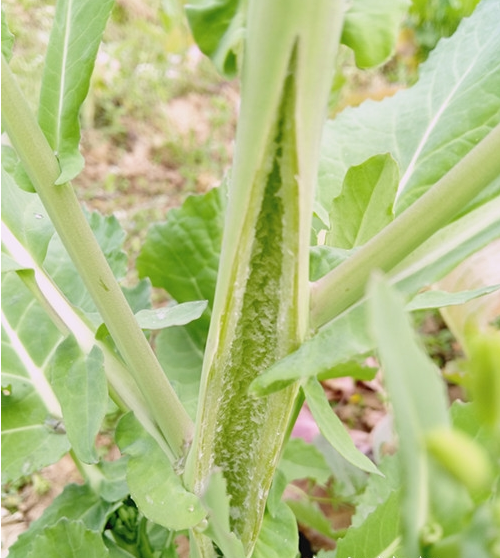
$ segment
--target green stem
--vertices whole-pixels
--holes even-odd
[[[192,422],[167,379],[151,348],[137,322],[84,216],[71,184],[53,185],[61,173],[58,162],[29,108],[25,99],[17,84],[7,63],[2,56],[2,119],[7,133],[23,164],[63,243],[95,303],[109,331],[150,409],[171,450],[171,458],[176,459],[183,455],[185,443],[192,438]]]
[[[367,280],[372,270],[377,268],[387,273],[422,243],[448,223],[489,184],[500,175],[500,125],[498,125],[455,166],[432,187],[391,223],[364,245],[350,258],[312,285],[311,300],[311,326],[316,329],[334,318],[348,308],[363,296]]]

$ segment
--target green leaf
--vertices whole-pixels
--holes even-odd
[[[243,0],[193,0],[186,8],[187,17],[194,37],[201,51],[212,59],[219,72],[228,78],[235,77],[239,70],[245,32],[246,6],[247,2]]]
[[[137,321],[142,329],[147,329],[156,330],[174,326],[184,325],[199,318],[207,306],[207,301],[193,301],[167,307],[150,310],[141,310],[136,315]]]
[[[95,463],[99,460],[95,446],[95,440],[107,410],[108,396],[107,383],[103,365],[103,354],[95,345],[88,356],[82,351],[74,337],[70,336],[59,345],[49,368],[49,377],[53,388],[60,402],[65,426],[72,448],[79,459],[85,463]]]
[[[266,511],[261,529],[252,554],[252,558],[296,558],[298,549],[298,530],[295,516],[288,506],[282,501],[273,515]]]
[[[144,431],[131,412],[122,418],[117,428],[116,435],[116,440],[122,452],[130,456],[127,468],[127,479],[132,497],[143,514],[152,521],[172,530],[180,530],[196,526],[205,517],[206,513],[197,497],[185,489],[179,476],[174,471],[170,462],[155,440]],[[178,464],[180,469],[183,464]]]
[[[287,443],[280,462],[279,469],[284,475],[287,483],[291,482],[298,479],[312,479],[321,484],[326,484],[332,473],[323,456],[317,448],[300,438],[292,438]]]
[[[312,282],[316,281],[325,275],[344,261],[354,252],[352,251],[325,245],[319,245],[310,247],[310,268],[309,275]]]
[[[149,230],[147,237],[137,260],[137,267],[140,277],[149,277],[153,286],[163,288],[179,303],[191,301],[208,300],[208,308],[203,317],[197,322],[196,327],[200,335],[206,338],[210,313],[213,303],[224,222],[225,194],[222,188],[216,188],[201,196],[189,196],[180,208],[169,211],[166,223],[153,225]]]
[[[337,365],[347,362],[355,356],[365,353],[373,348],[373,343],[366,329],[364,307],[358,307],[342,315],[322,329],[312,338],[304,342],[297,351],[280,360],[252,382],[249,392],[258,395],[265,395],[283,389],[297,380],[317,376],[323,379],[346,376],[346,369]],[[359,379],[373,378],[373,369],[366,367],[363,373],[357,375]],[[331,351],[333,345],[337,350]],[[360,372],[360,368],[356,368],[356,372]]]
[[[296,500],[289,499],[286,502],[288,506],[294,514],[298,523],[303,526],[307,526],[324,535],[332,539],[336,539],[337,537],[329,519],[325,515],[317,502],[304,499]]]
[[[62,518],[72,521],[81,520],[88,530],[100,532],[104,530],[108,516],[113,509],[114,505],[103,501],[92,489],[89,485],[81,485],[71,484],[66,486],[61,494],[56,497],[40,518],[31,524],[29,530],[21,534],[17,540],[9,549],[9,558],[26,558],[35,539],[43,533],[45,529],[54,526]]]
[[[330,216],[331,227],[326,237],[326,244],[340,248],[349,249],[362,245],[394,219],[393,206],[397,190],[399,176],[397,164],[390,154],[373,156],[362,164],[350,168],[345,176],[341,194],[333,200]]]
[[[345,16],[345,21],[341,39],[342,43],[353,49],[357,66],[361,68],[369,68],[383,63],[394,51],[401,21],[409,6],[409,0],[399,0],[395,2],[386,0],[352,0]]]
[[[37,558],[41,556],[45,558],[59,558],[62,556],[74,558],[109,558],[109,552],[104,543],[100,533],[87,529],[85,525],[82,521],[71,521],[63,517],[57,524],[44,530],[33,542],[30,553],[27,554],[27,558]]]
[[[378,468],[383,475],[371,475],[368,479],[367,485],[362,495],[356,498],[356,510],[351,520],[352,527],[360,527],[369,516],[372,513],[380,506],[390,498],[391,494],[401,486],[401,474],[397,455],[388,455],[383,458]]]
[[[204,350],[204,339],[200,339],[194,328],[195,324],[189,324],[185,326],[171,327],[161,331],[156,340],[156,353],[161,365],[188,413],[194,419],[196,415]]]
[[[50,243],[44,263],[45,269],[72,304],[82,310],[91,318],[97,316],[96,326],[100,324],[102,320],[98,317],[96,307],[73,263],[70,259],[59,237],[55,235]],[[115,276],[119,280],[125,277],[127,268],[127,256],[121,248],[126,235],[115,216],[104,216],[96,212],[87,215],[87,219],[106,258]]]
[[[10,387],[2,393],[2,482],[12,481],[36,471],[59,460],[71,448],[67,436],[54,430],[47,421],[61,418],[60,407],[44,375],[44,370],[50,357],[50,351],[61,339],[60,333],[46,318],[41,307],[34,302],[31,294],[15,274],[10,273],[2,278],[2,301],[4,314],[2,316],[2,385]]]
[[[393,491],[388,499],[381,505],[376,508],[359,527],[349,529],[345,537],[337,542],[337,549],[336,558],[348,558],[358,556],[365,558],[392,558],[400,555],[401,547],[400,524],[399,491]]]
[[[43,262],[51,239],[54,234],[54,229],[38,196],[19,189],[11,175],[2,167],[1,175],[2,183],[2,195],[1,199],[2,215],[2,222],[20,243],[24,245],[38,264]],[[12,256],[16,259],[17,251]],[[19,262],[22,266],[25,262]]]
[[[318,193],[320,202],[328,212],[332,199],[338,195],[348,168],[359,164],[376,154],[390,152],[397,162],[402,175],[396,207],[396,214],[400,213],[450,169],[500,121],[500,97],[497,93],[500,89],[500,35],[497,31],[498,0],[485,0],[480,3],[471,17],[463,20],[453,37],[441,41],[421,68],[419,80],[415,86],[381,102],[368,101],[358,108],[347,108],[333,121],[327,123],[323,137]],[[500,176],[485,195],[499,194]]]
[[[421,446],[423,438],[432,430],[449,424],[447,409],[447,396],[444,383],[437,368],[419,345],[404,310],[403,302],[398,294],[382,276],[376,275],[372,279],[369,289],[369,307],[371,331],[377,346],[384,373],[385,384],[391,400],[400,446],[399,452],[402,470],[402,483],[404,488],[402,505],[405,536],[405,548],[408,555],[418,553],[418,541],[419,531],[427,520],[427,502],[429,495],[429,464],[425,449]]]
[[[464,291],[454,293],[438,290],[431,290],[420,293],[413,298],[404,308],[408,311],[412,311],[424,309],[439,308],[447,306],[462,304],[471,300],[496,291],[500,288],[499,284],[486,287]]]
[[[113,5],[113,0],[58,0],[56,7],[56,14],[47,52],[40,94],[39,123],[50,145],[57,155],[61,166],[61,174],[55,184],[62,184],[72,179],[82,170],[84,163],[79,150],[80,135],[79,114],[80,108],[87,94],[97,52],[105,26]]]
[[[322,434],[328,441],[347,461],[365,471],[373,473],[380,473],[374,463],[365,455],[358,450],[341,421],[333,411],[327,399],[321,384],[314,378],[310,378],[302,387],[309,408]]]
[[[12,54],[12,50],[14,42],[14,35],[11,33],[7,23],[5,14],[3,6],[1,8],[1,46],[2,54],[8,62],[11,60]]]

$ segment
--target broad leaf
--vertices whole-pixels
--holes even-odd
[[[300,499],[288,499],[286,502],[288,506],[294,514],[298,523],[303,527],[306,526],[321,534],[332,539],[336,539],[336,535],[330,520],[324,513],[318,502],[304,498]]]
[[[36,194],[26,192],[18,188],[13,178],[2,166],[2,197],[1,201],[2,211],[2,222],[32,256],[36,263],[41,264],[45,258],[49,243],[54,233],[54,229],[40,200]],[[25,262],[20,262],[21,266]],[[18,256],[17,252],[14,256]]]
[[[298,546],[298,531],[295,517],[293,513],[290,509],[284,502],[281,502],[273,514],[266,510],[262,526],[251,558],[296,558]]]
[[[344,177],[350,166],[359,164],[376,154],[390,152],[398,163],[402,177],[400,183],[396,214],[400,213],[450,169],[500,121],[500,56],[500,35],[497,29],[499,0],[483,0],[470,18],[463,20],[453,37],[441,41],[421,69],[420,78],[415,86],[379,103],[368,101],[358,108],[346,109],[333,121],[327,123],[323,138],[318,196],[322,205],[328,212],[333,198],[339,194]],[[499,192],[500,178],[491,185]]]
[[[403,510],[405,538],[404,544],[408,556],[418,552],[418,535],[427,520],[427,506],[429,486],[429,462],[421,441],[425,435],[434,429],[447,426],[449,422],[447,410],[447,396],[444,383],[437,368],[419,345],[404,310],[403,302],[393,288],[380,276],[374,276],[370,286],[369,310],[371,331],[377,346],[384,373],[385,384],[391,400],[400,443],[399,454],[401,459],[403,492],[402,506]]]
[[[322,434],[328,441],[347,461],[365,471],[373,473],[380,473],[373,462],[356,448],[353,441],[341,421],[332,410],[321,385],[315,378],[310,378],[302,387],[309,408]]]
[[[40,207],[37,196],[18,190],[11,180],[7,179],[3,185],[5,190],[2,199],[2,213],[9,226],[4,223],[2,235],[3,249],[8,251],[12,269],[18,271],[2,274],[2,304],[3,384],[12,388],[4,394],[3,407],[2,438],[4,446],[3,472],[5,480],[12,480],[56,461],[70,448],[66,434],[60,434],[61,409],[46,379],[47,368],[56,348],[64,338],[71,331],[84,351],[90,352],[95,343],[93,329],[75,308],[68,303],[68,299],[92,312],[95,308],[81,284],[77,274],[58,238],[53,235],[52,227],[45,213]],[[123,234],[116,220],[93,215],[89,218],[117,275],[124,275],[126,266],[121,248]],[[137,402],[137,388],[130,383],[125,369],[107,347],[101,346],[106,352],[107,369],[114,382],[120,377],[122,394],[129,403]],[[62,288],[67,299],[63,297],[57,287]],[[51,273],[58,286],[50,278],[47,272]],[[69,393],[70,399],[76,394]],[[62,363],[64,371],[67,363]]]
[[[287,443],[280,462],[279,469],[284,475],[287,483],[291,482],[298,479],[312,479],[321,484],[326,484],[332,473],[320,451],[314,446],[306,442],[300,438],[292,438]]]
[[[189,324],[185,326],[171,327],[161,331],[156,340],[156,348],[157,356],[166,374],[187,411],[194,420],[196,415],[204,348],[204,343],[194,331],[195,324]]]
[[[56,525],[47,528],[34,540],[30,551],[27,555],[27,558],[37,558],[41,556],[45,558],[59,558],[63,556],[74,558],[109,558],[109,552],[104,543],[100,533],[87,529],[85,525],[82,521],[71,521],[63,517]]]
[[[349,5],[346,15],[341,39],[343,43],[353,49],[358,67],[363,68],[373,67],[382,63],[391,55],[395,47],[400,23],[410,4],[409,0],[390,1],[386,0],[353,0]]]
[[[32,547],[34,540],[43,533],[45,529],[54,526],[63,517],[71,521],[81,520],[87,529],[100,532],[104,530],[108,516],[115,506],[102,500],[89,485],[82,485],[70,484],[65,487],[63,492],[53,501],[40,518],[31,524],[29,530],[21,534],[17,541],[9,548],[9,558],[26,558]]]
[[[137,267],[140,277],[149,277],[154,287],[162,287],[179,303],[191,301],[208,300],[208,308],[203,318],[198,321],[196,328],[202,338],[206,338],[209,320],[210,310],[213,304],[224,220],[225,196],[222,187],[214,189],[202,196],[189,196],[181,208],[171,210],[168,214],[166,222],[154,225],[149,229],[147,237],[137,261]]]
[[[52,386],[61,404],[65,427],[74,452],[79,459],[86,463],[95,463],[99,460],[95,446],[95,439],[98,433],[107,410],[108,396],[107,382],[104,370],[103,355],[99,348],[95,345],[88,355],[82,351],[74,337],[70,336],[58,346],[49,369],[49,375]]]
[[[61,418],[61,410],[44,374],[50,355],[50,350],[63,338],[56,327],[48,321],[41,307],[34,302],[31,294],[17,276],[12,273],[3,278],[2,285],[3,310],[2,321],[2,410],[2,482],[12,481],[36,471],[59,460],[70,448],[70,444],[65,434],[52,427],[52,420],[56,424]]]
[[[39,123],[47,138],[51,147],[56,153],[61,166],[61,173],[56,184],[62,184],[72,179],[82,170],[84,162],[79,150],[80,135],[79,114],[80,108],[87,94],[97,52],[114,0],[58,0],[56,7],[56,14],[47,52],[40,95]]]
[[[117,428],[116,439],[121,451],[130,456],[127,467],[127,479],[132,497],[146,517],[152,521],[173,530],[179,530],[193,527],[205,518],[205,511],[197,497],[185,489],[178,474],[174,470],[170,462],[163,451],[152,437],[144,431],[131,412],[122,418]]]
[[[393,207],[399,178],[397,165],[390,154],[373,156],[362,164],[350,168],[345,176],[341,194],[334,199],[330,213],[330,229],[326,237],[326,243],[337,248],[349,249],[362,245],[393,220]]]
[[[392,558],[400,555],[401,547],[400,522],[399,491],[393,491],[389,497],[383,504],[378,506],[359,527],[349,529],[345,537],[337,542],[336,558],[350,558],[358,555],[364,558]]]

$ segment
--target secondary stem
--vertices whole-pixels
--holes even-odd
[[[432,187],[391,223],[364,245],[350,258],[312,285],[311,300],[311,326],[316,329],[336,317],[363,296],[366,282],[372,269],[378,269],[388,272],[427,239],[448,223],[493,180],[500,175],[500,125],[498,125],[455,166]]]
[[[2,118],[6,131],[47,211],[54,226],[94,301],[119,351],[129,368],[171,450],[171,457],[176,460],[183,454],[185,442],[192,438],[192,422],[167,379],[150,346],[138,324],[85,218],[71,184],[53,185],[60,174],[59,164],[46,139],[36,122],[22,93],[16,83],[9,66],[2,55]]]

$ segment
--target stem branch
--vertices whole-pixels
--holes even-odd
[[[311,292],[311,326],[315,329],[333,319],[363,296],[366,282],[372,269],[379,269],[387,273],[405,257],[431,236],[448,223],[493,180],[500,175],[500,123],[454,167],[421,197],[379,233],[364,245],[350,258],[312,285]]]

